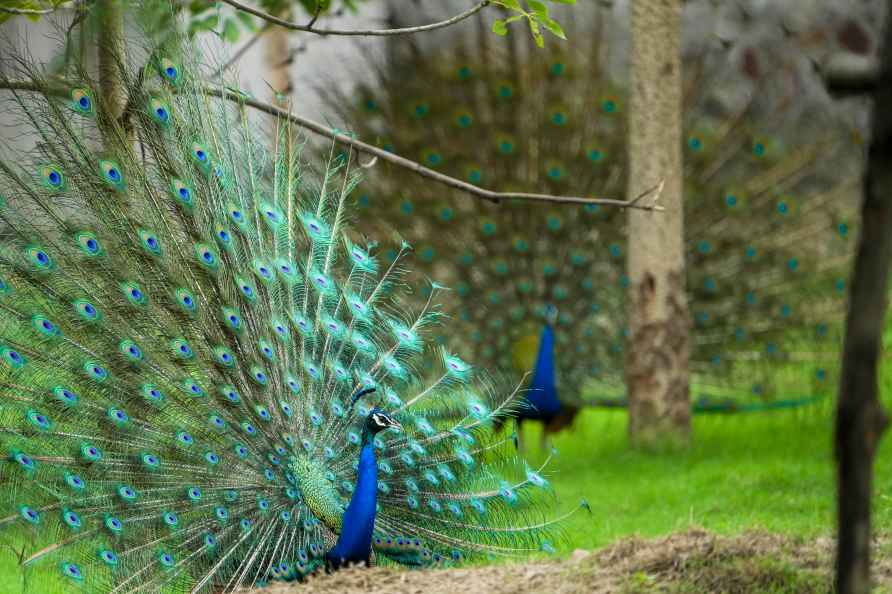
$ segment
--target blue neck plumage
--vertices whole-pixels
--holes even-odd
[[[348,563],[369,562],[376,510],[377,480],[377,466],[374,445],[374,436],[364,429],[359,461],[356,487],[343,517],[342,529],[336,544],[326,555],[329,562],[337,566]]]
[[[537,355],[532,378],[526,398],[534,410],[526,411],[525,417],[538,418],[553,416],[561,410],[561,404],[558,398],[555,379],[554,330],[550,324],[546,323],[543,328],[540,337]]]

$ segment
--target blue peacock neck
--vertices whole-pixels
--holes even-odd
[[[561,404],[557,394],[555,375],[554,331],[550,323],[546,323],[541,331],[537,355],[532,378],[526,398],[534,410],[526,411],[525,417],[536,419],[547,419],[559,413],[561,409]]]
[[[337,566],[353,563],[369,562],[377,499],[377,465],[374,444],[374,435],[364,428],[357,472],[357,481],[352,497],[344,514],[341,533],[335,546],[326,556],[331,564]]]
[[[377,433],[390,427],[399,427],[398,423],[381,410],[374,409],[369,414],[363,429],[358,465],[356,486],[351,499],[344,513],[340,533],[336,544],[326,555],[327,562],[335,568],[345,564],[364,562],[368,563],[370,559],[372,538],[375,522],[377,499],[377,465],[374,440]]]

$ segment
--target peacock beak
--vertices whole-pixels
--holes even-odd
[[[388,428],[393,428],[402,431],[402,425],[395,419],[391,417],[388,417],[387,422]]]

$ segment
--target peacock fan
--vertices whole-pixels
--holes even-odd
[[[547,518],[543,507],[551,493],[542,472],[513,457],[513,441],[489,430],[494,420],[514,409],[518,388],[494,380],[425,337],[440,319],[434,287],[426,301],[414,310],[403,301],[408,245],[383,265],[371,244],[349,229],[348,195],[356,182],[348,159],[330,158],[315,166],[303,162],[288,121],[278,121],[266,135],[241,104],[209,94],[224,88],[201,79],[201,52],[183,39],[130,41],[116,74],[129,100],[119,117],[84,64],[50,76],[24,58],[8,58],[2,108],[37,141],[28,151],[5,146],[0,166],[0,451],[0,535],[25,547],[21,565],[56,574],[59,584],[99,592],[217,592],[303,577],[319,568],[359,562],[423,566],[549,551],[561,518]]]
[[[717,35],[720,6],[694,12],[698,24],[684,36],[684,202],[687,304],[691,315],[691,394],[694,413],[726,413],[786,409],[818,402],[835,390],[858,200],[861,147],[852,111],[832,105],[806,56],[806,36],[767,35],[765,22],[726,41]],[[583,406],[625,406],[624,359],[628,353],[626,213],[594,204],[547,206],[514,200],[497,205],[447,195],[402,170],[383,165],[371,170],[357,189],[358,209],[381,237],[399,230],[418,238],[416,269],[455,288],[444,295],[443,305],[457,320],[436,333],[486,366],[509,371],[528,388],[513,416],[545,422],[543,436],[568,426]],[[355,133],[441,172],[493,190],[612,196],[621,194],[627,181],[627,68],[616,68],[617,49],[611,45],[611,31],[625,31],[625,18],[610,5],[574,5],[572,42],[539,49],[522,37],[493,42],[486,19],[431,46],[420,36],[395,43],[382,60],[370,52],[359,90],[348,95],[331,86],[319,89]],[[391,19],[404,13],[396,2]]]

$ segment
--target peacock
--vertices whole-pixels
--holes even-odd
[[[855,213],[861,148],[857,125],[831,105],[815,81],[812,60],[829,49],[808,39],[838,39],[835,45],[869,51],[869,33],[846,22],[821,23],[823,36],[806,27],[797,36],[776,26],[727,39],[717,36],[715,10],[734,9],[686,2],[695,31],[685,33],[685,204],[688,300],[692,319],[692,402],[696,412],[730,412],[792,406],[812,402],[833,389]],[[546,434],[568,425],[583,405],[623,406],[627,291],[625,213],[593,205],[539,205],[510,201],[490,205],[416,182],[396,168],[372,165],[356,196],[360,212],[375,213],[381,232],[423,237],[416,245],[419,270],[447,284],[446,307],[458,320],[439,336],[463,343],[476,359],[525,379],[527,406],[517,409],[516,418],[544,420]],[[483,19],[459,33],[446,32],[434,43],[413,39],[397,40],[365,70],[372,73],[349,94],[329,92],[330,102],[358,136],[449,175],[498,191],[535,191],[557,195],[621,197],[626,186],[625,69],[622,52],[611,43],[624,28],[613,8],[594,3],[573,7],[571,43],[537,48],[521,34],[494,42]]]
[[[357,182],[353,157],[332,148],[321,162],[301,150],[305,140],[285,116],[270,123],[248,109],[235,82],[202,78],[212,70],[207,50],[172,31],[136,33],[128,29],[127,42],[110,70],[118,92],[112,96],[91,67],[74,56],[60,68],[33,63],[26,56],[4,53],[1,100],[6,129],[0,166],[0,538],[20,554],[21,565],[46,575],[52,591],[70,588],[114,592],[228,592],[356,563],[392,563],[415,567],[552,552],[562,524],[543,507],[553,497],[544,463],[533,468],[517,457],[511,440],[490,430],[494,420],[515,407],[520,387],[474,366],[431,338],[444,317],[436,301],[442,289],[434,282],[420,307],[411,295],[410,246],[403,242],[386,262],[378,245],[348,225],[357,214],[347,199]],[[157,3],[130,4],[128,23],[137,28],[143,9],[157,10]],[[421,371],[438,368],[435,379]]]

